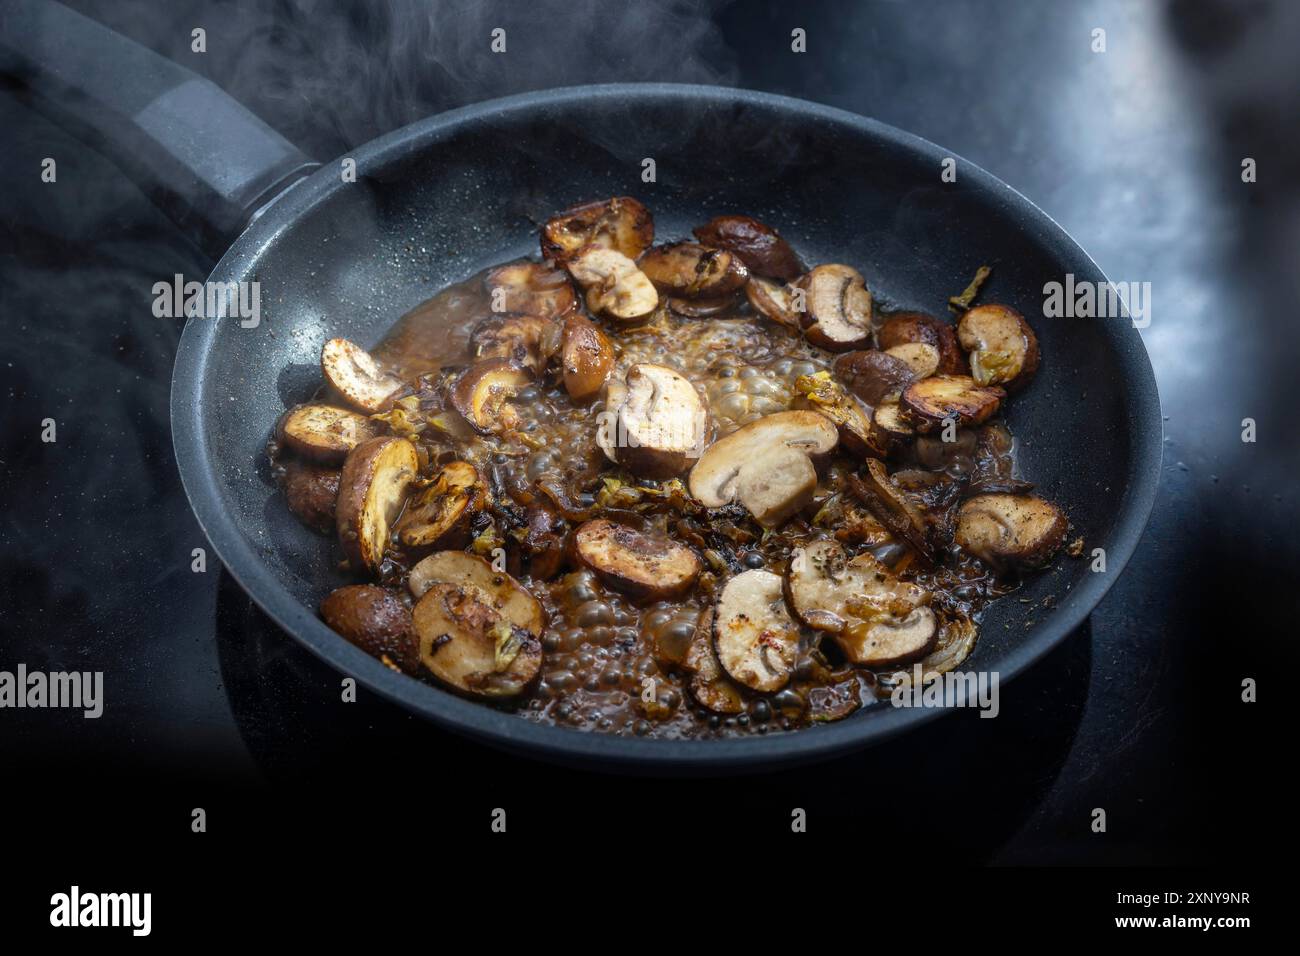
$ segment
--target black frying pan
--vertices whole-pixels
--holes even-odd
[[[1064,279],[1106,281],[1096,264],[1050,218],[1014,190],[969,162],[959,160],[956,184],[940,181],[941,161],[953,153],[904,132],[845,112],[787,98],[719,88],[660,85],[616,85],[539,92],[476,105],[413,124],[353,151],[358,182],[344,183],[338,161],[318,167],[211,84],[56,4],[24,0],[5,5],[0,42],[7,63],[57,110],[95,136],[209,247],[229,244],[209,279],[261,283],[261,325],[250,330],[234,319],[191,319],[181,339],[173,380],[172,419],[177,462],[195,513],[225,566],[254,600],[295,639],[342,672],[418,714],[492,744],[541,756],[650,771],[758,768],[819,758],[877,741],[936,715],[937,710],[876,706],[830,726],[750,739],[671,741],[628,739],[536,725],[395,673],[329,631],[313,611],[322,596],[340,583],[335,544],[307,532],[289,513],[268,476],[263,445],[278,414],[316,389],[320,344],[338,334],[372,346],[398,316],[446,285],[490,264],[537,251],[535,222],[577,201],[619,194],[637,195],[653,210],[660,237],[680,237],[715,213],[746,213],[776,225],[807,260],[852,263],[888,304],[939,313],[982,262],[995,266],[985,299],[1010,303],[1031,318],[1043,350],[1037,379],[1008,406],[1024,473],[1066,510],[1089,549],[1105,548],[1107,571],[1092,574],[1089,561],[1063,558],[1017,593],[988,610],[969,668],[1014,676],[1065,638],[1103,597],[1135,549],[1154,499],[1161,454],[1161,417],[1153,375],[1139,336],[1126,319],[1044,319],[1043,284]],[[642,182],[644,158],[655,159],[657,182]]]

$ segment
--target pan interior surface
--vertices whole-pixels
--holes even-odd
[[[936,712],[879,705],[830,726],[752,739],[691,741],[625,739],[537,725],[393,673],[329,631],[313,613],[323,595],[343,582],[336,543],[307,531],[290,515],[274,484],[264,450],[272,425],[283,409],[310,396],[318,384],[321,343],[339,334],[373,346],[399,316],[443,287],[493,263],[537,252],[537,226],[554,212],[579,201],[623,194],[637,196],[654,212],[658,240],[689,237],[690,228],[720,213],[743,213],[773,224],[809,262],[844,262],[859,269],[882,305],[946,315],[946,298],[961,291],[982,263],[994,268],[982,300],[1008,303],[1029,317],[1044,355],[1035,381],[1008,405],[1022,471],[1045,496],[1063,505],[1086,549],[1106,548],[1107,572],[1094,574],[1089,561],[1066,558],[987,611],[968,670],[998,672],[1004,680],[1044,653],[1080,623],[1124,566],[1149,512],[1159,466],[1160,420],[1154,381],[1137,332],[1122,318],[1043,318],[1044,283],[1105,280],[1095,265],[1043,212],[990,175],[959,160],[957,183],[941,180],[943,150],[909,135],[856,116],[779,97],[695,87],[621,86],[532,94],[459,110],[406,128],[355,152],[357,183],[343,183],[338,163],[328,163],[260,216],[216,267],[212,281],[257,281],[260,288],[260,325],[244,329],[236,319],[194,319],[183,336],[173,390],[173,422],[178,460],[196,514],[232,575],[277,622],[316,654],[412,710],[495,744],[557,759],[656,768],[756,768],[826,756],[889,734]]]

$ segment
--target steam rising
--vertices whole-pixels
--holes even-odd
[[[635,81],[734,84],[740,72],[715,20],[727,0],[639,0],[633,4],[598,0],[512,0],[369,0],[365,3],[337,4],[311,0],[242,1],[212,5],[175,4],[185,11],[115,5],[101,11],[83,4],[85,11],[176,61],[204,73],[317,159],[329,159],[384,133],[449,108],[523,91],[588,83]],[[190,52],[190,30],[198,25],[207,30],[207,54]],[[495,29],[505,29],[506,52],[492,52],[492,35]]]

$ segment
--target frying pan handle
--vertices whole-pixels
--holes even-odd
[[[168,215],[195,238],[206,251],[218,257],[260,208],[318,165],[210,81],[52,0],[0,0],[0,71],[18,78],[40,101],[39,108],[124,169]]]

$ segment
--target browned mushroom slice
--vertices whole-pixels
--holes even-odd
[[[735,681],[756,691],[768,693],[777,691],[788,683],[793,672],[799,643],[799,630],[786,609],[781,576],[762,570],[749,570],[731,579],[724,588],[716,604],[713,629],[715,651],[721,668]]]
[[[681,597],[693,588],[701,570],[700,561],[691,549],[660,534],[636,529],[604,519],[597,519],[581,525],[574,534],[574,550],[580,562],[593,570],[605,584],[639,599],[670,600]]]
[[[918,312],[902,312],[891,315],[882,325],[877,334],[877,340],[881,349],[886,351],[901,345],[916,343],[927,344],[935,348],[939,354],[938,374],[962,374],[965,370],[966,364],[953,327],[949,324],[934,317]]]
[[[914,437],[916,432],[905,420],[898,402],[886,403],[879,404],[873,411],[873,422],[877,428],[895,439],[904,440]]]
[[[653,314],[660,301],[654,286],[630,258],[615,250],[592,246],[582,250],[569,260],[568,267],[575,280],[585,289],[587,305],[592,313],[605,316],[620,323],[631,324],[642,322]]]
[[[899,357],[875,350],[861,350],[846,353],[835,360],[833,367],[834,372],[847,389],[873,407],[888,402],[897,402],[904,389],[917,379],[909,363]]]
[[[828,418],[814,411],[796,410],[766,416],[739,429],[710,446],[691,472],[689,480],[690,493],[706,507],[717,508],[737,500],[765,527],[776,527],[811,501],[817,485],[816,471],[809,456],[828,454],[838,443],[838,429]]]
[[[1006,392],[996,386],[980,386],[973,378],[963,375],[937,375],[915,382],[904,390],[900,403],[906,418],[917,430],[924,433],[939,427],[950,419],[963,426],[982,423],[996,413]]]
[[[569,208],[548,221],[542,231],[541,248],[544,258],[563,263],[588,245],[615,250],[634,260],[653,243],[654,223],[650,212],[638,201],[630,197],[615,197],[607,200],[591,202]]]
[[[369,584],[344,586],[330,593],[320,605],[320,616],[328,626],[351,643],[394,669],[410,673],[416,670],[418,663],[418,645],[411,627],[412,619],[411,609],[399,596],[384,588]]]
[[[938,372],[940,357],[938,350],[932,345],[926,343],[914,342],[895,346],[887,350],[885,354],[902,360],[907,364],[916,380],[928,377]]]
[[[533,380],[530,373],[507,359],[491,359],[477,363],[462,373],[449,390],[449,396],[453,406],[476,431],[486,434],[513,427],[518,424],[518,414],[506,403]]]
[[[964,502],[959,508],[955,541],[964,550],[1000,570],[1038,568],[1048,563],[1062,545],[1068,529],[1068,522],[1064,515],[1055,505],[1035,496],[999,493],[979,495]]]
[[[906,444],[916,436],[916,430],[904,419],[898,402],[887,402],[876,406],[872,413],[873,433],[878,441],[892,452]]]
[[[492,606],[490,594],[470,585],[435,584],[420,599],[413,612],[413,628],[417,637],[420,664],[440,681],[462,692],[484,698],[505,698],[519,695],[537,678],[542,660],[542,648],[537,635],[518,625]]]
[[[748,271],[739,258],[724,250],[714,249],[688,242],[679,242],[653,248],[646,252],[638,262],[639,268],[660,292],[680,298],[716,299],[738,291],[744,286],[748,278]]]
[[[596,443],[611,462],[618,463],[617,452],[620,445],[626,440],[620,433],[620,427],[618,423],[618,412],[627,399],[628,391],[625,381],[611,378],[606,381],[603,391],[604,412],[596,434]]]
[[[826,723],[837,721],[847,717],[861,707],[860,683],[855,674],[854,679],[839,681],[833,684],[812,687],[807,693],[808,709],[809,718],[815,722]]]
[[[704,245],[725,249],[737,255],[754,275],[788,281],[803,275],[804,267],[790,245],[771,227],[750,217],[738,215],[717,216],[705,225],[693,229],[697,239]]]
[[[517,262],[491,270],[484,278],[484,287],[490,298],[492,310],[503,313],[523,313],[558,321],[562,320],[575,309],[577,302],[575,293],[568,274],[564,270],[533,262]]]
[[[618,463],[639,477],[661,480],[678,475],[699,458],[708,429],[708,415],[697,391],[690,381],[672,369],[652,364],[636,364],[629,369],[624,383],[610,383],[606,400],[607,423],[615,433],[601,443]]]
[[[364,416],[348,410],[328,405],[311,403],[297,406],[286,414],[281,425],[280,433],[286,448],[304,457],[327,463],[341,462],[356,445],[376,435],[378,428],[373,422]]]
[[[477,325],[472,332],[469,340],[471,355],[478,360],[505,359],[517,366],[527,369],[539,376],[545,368],[546,358],[542,350],[542,342],[553,321],[522,313],[509,313],[488,318]]]
[[[872,296],[859,273],[850,267],[838,264],[829,264],[817,267],[794,284],[805,293],[805,307],[802,317],[805,337],[815,345],[833,352],[845,352],[869,346],[872,338]]]
[[[404,437],[380,436],[361,443],[349,454],[343,466],[336,512],[336,523],[341,545],[354,567],[378,574],[389,542],[389,530],[401,512],[412,481],[417,477],[419,463],[415,447]]]
[[[699,319],[717,317],[736,310],[741,300],[737,292],[715,298],[701,298],[697,299],[669,298],[666,303],[672,312],[686,318]]]
[[[838,427],[841,444],[852,453],[862,457],[885,455],[889,447],[874,428],[868,411],[855,396],[848,394],[841,384],[832,379],[829,372],[823,371],[814,374],[796,377],[795,390],[801,397],[798,401],[799,407],[811,408],[830,419]]]
[[[713,644],[713,628],[714,610],[710,608],[702,613],[694,637],[686,653],[683,666],[691,674],[688,685],[691,695],[701,706],[715,713],[730,715],[743,713],[746,707],[745,701],[740,691],[725,674],[718,662]]]
[[[753,308],[765,317],[785,327],[798,330],[803,327],[800,315],[796,308],[790,287],[752,275],[745,288],[746,297]]]
[[[449,584],[474,588],[488,595],[487,603],[513,624],[539,636],[545,628],[546,616],[542,605],[524,586],[504,571],[496,571],[484,558],[462,551],[442,551],[428,556],[413,567],[408,579],[408,587],[418,600],[435,584]]]
[[[850,488],[872,513],[893,535],[909,544],[926,563],[934,563],[935,553],[930,542],[925,519],[919,510],[891,480],[883,463],[872,458],[866,462],[865,474],[861,477],[850,473],[847,477]]]
[[[400,380],[384,371],[369,353],[347,339],[335,338],[326,342],[322,349],[321,358],[322,373],[327,384],[350,405],[368,414],[378,413],[386,401],[402,384]]]
[[[792,553],[787,584],[789,600],[796,613],[808,626],[832,634],[847,658],[854,664],[876,667],[893,666],[922,658],[933,647],[939,630],[934,614],[927,605],[932,595],[916,584],[901,581],[868,552],[849,560],[836,542],[822,539]]]
[[[584,401],[599,393],[614,366],[614,354],[610,341],[599,328],[582,316],[574,315],[565,320],[561,348],[561,360],[564,385],[570,397],[577,401]]]
[[[341,477],[338,469],[290,459],[285,463],[283,481],[287,504],[291,512],[306,526],[322,533],[331,533],[335,528],[335,513]]]
[[[469,542],[470,524],[475,514],[483,509],[486,498],[486,485],[474,465],[464,461],[453,461],[442,468],[430,483],[412,494],[395,530],[402,544],[411,549],[464,547]]]
[[[1004,305],[984,305],[966,311],[959,322],[957,333],[960,343],[969,353],[971,375],[980,385],[1001,385],[1013,391],[1024,385],[1036,370],[1039,360],[1039,349],[1035,334],[1019,312]]]

